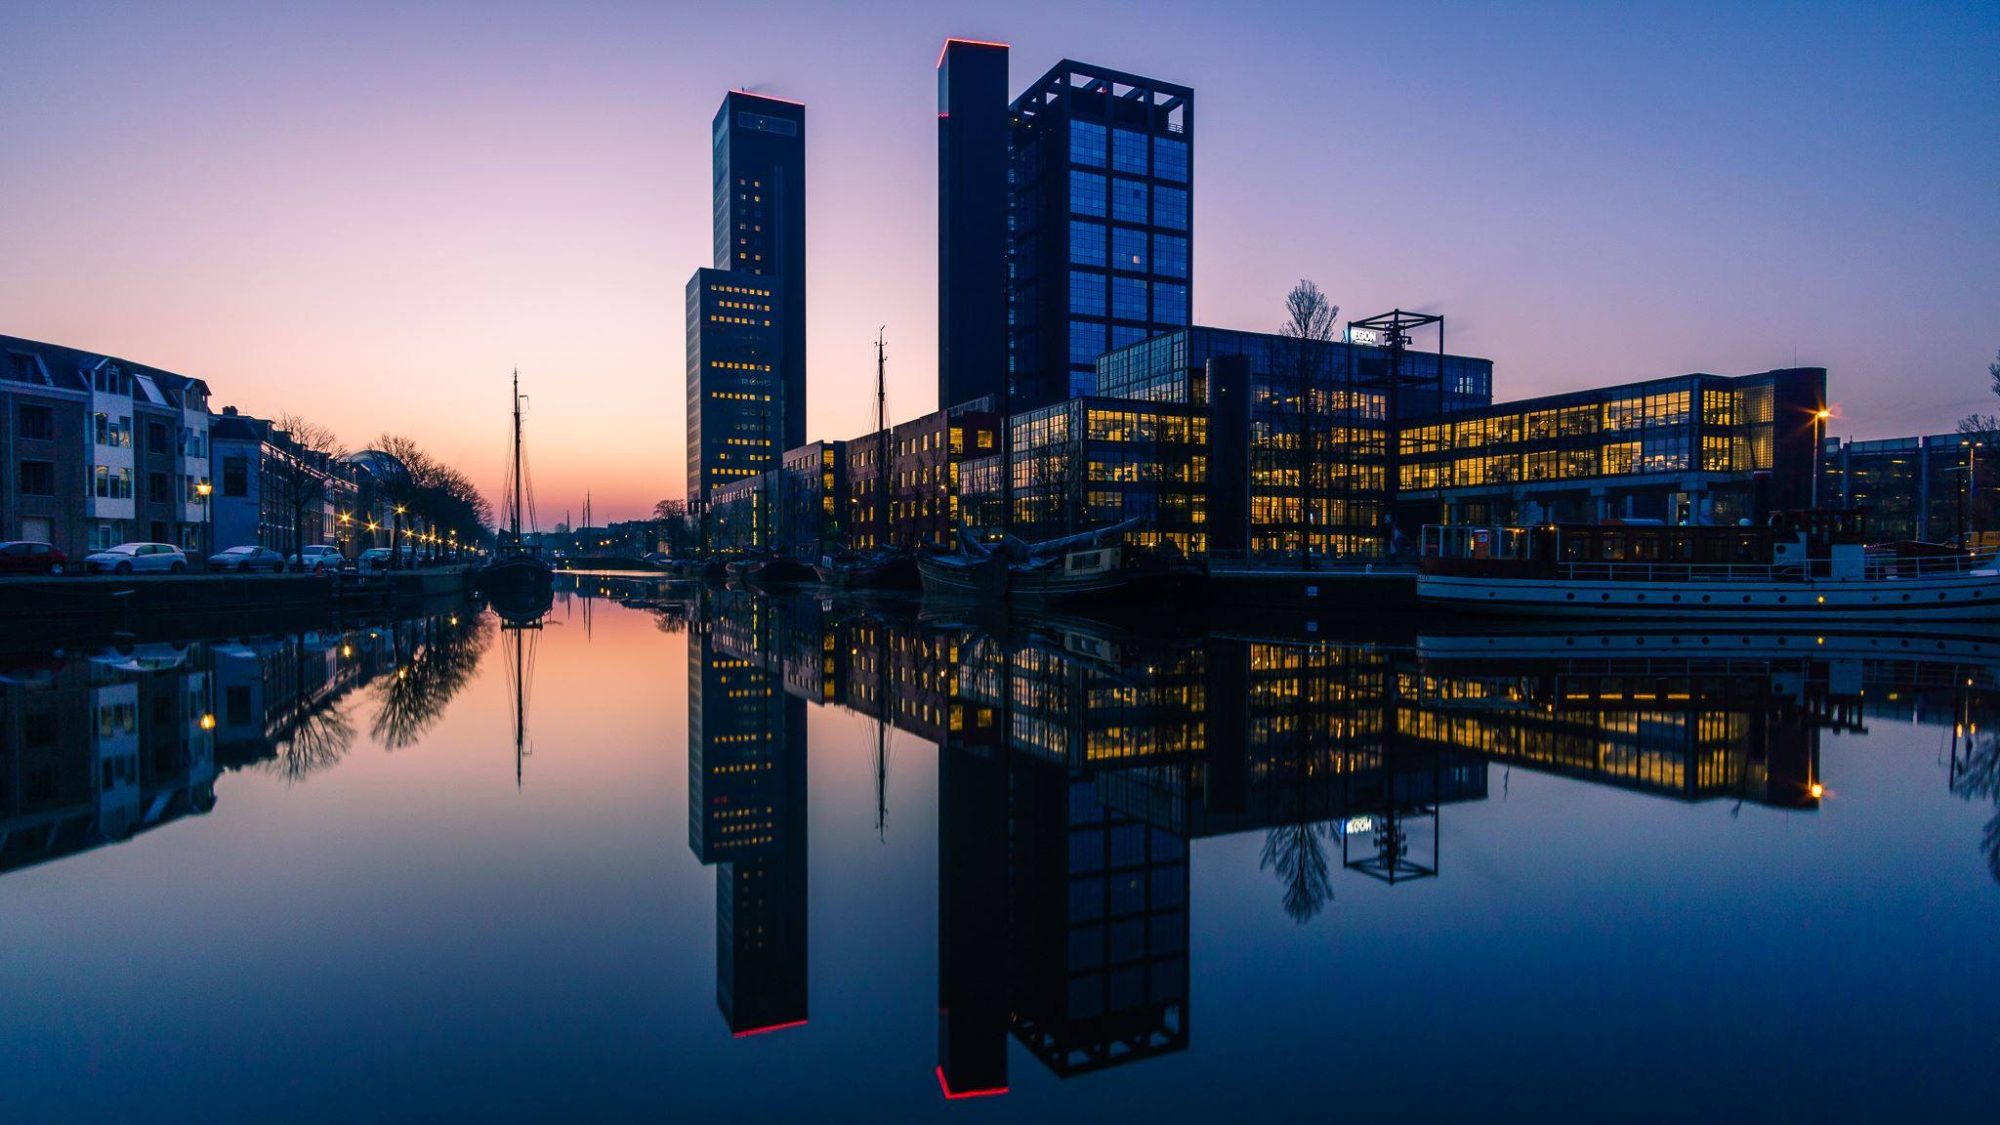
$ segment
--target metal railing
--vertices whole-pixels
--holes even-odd
[[[1557,563],[1557,577],[1574,581],[1710,582],[1835,580],[1828,560],[1821,559],[1800,563],[1766,564],[1714,564],[1644,561],[1594,561]],[[1964,576],[2000,565],[2000,557],[1990,554],[1906,557],[1872,554],[1865,558],[1862,578],[1875,581],[1915,578]]]

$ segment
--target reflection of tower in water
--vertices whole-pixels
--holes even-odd
[[[775,640],[776,623],[764,601],[716,591],[707,611],[689,629],[689,828],[691,849],[702,863],[716,865],[717,1002],[733,1035],[745,1036],[803,1024],[807,1017],[807,864],[805,703],[784,693]]]

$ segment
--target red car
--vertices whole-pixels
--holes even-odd
[[[69,562],[65,553],[46,542],[30,541],[0,542],[0,574],[28,574],[61,575],[69,571]]]

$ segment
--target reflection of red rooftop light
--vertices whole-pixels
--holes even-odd
[[[961,1091],[954,1091],[950,1088],[940,1064],[935,1070],[943,1096],[949,1100],[955,1100],[1003,1095],[1009,1092],[1009,1087],[1005,1086]]]
[[[792,1028],[803,1026],[807,1023],[808,1019],[799,1019],[791,1021],[733,1032],[731,1037],[739,1039],[756,1036]]]
[[[950,44],[955,43],[978,46],[996,47],[1004,49],[1009,48],[1009,44],[1002,42],[950,37],[949,36],[941,47],[936,66],[940,68]]]

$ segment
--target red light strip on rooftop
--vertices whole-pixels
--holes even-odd
[[[934,1069],[943,1095],[948,1100],[957,1100],[1004,1095],[1009,1092],[1010,1087],[1004,1086],[955,1092],[948,1086],[941,1065]]]
[[[732,1037],[738,1039],[752,1037],[806,1025],[808,1021],[806,1018],[792,1021],[750,1029],[732,1033]]]
[[[1010,44],[996,41],[989,41],[952,37],[945,40],[935,65],[941,67],[946,53],[950,45],[955,43],[978,46],[995,47],[1006,49],[1010,48]]]
[[[806,103],[800,100],[767,94],[749,90],[744,88],[736,88],[733,92],[750,97],[804,107]]]

